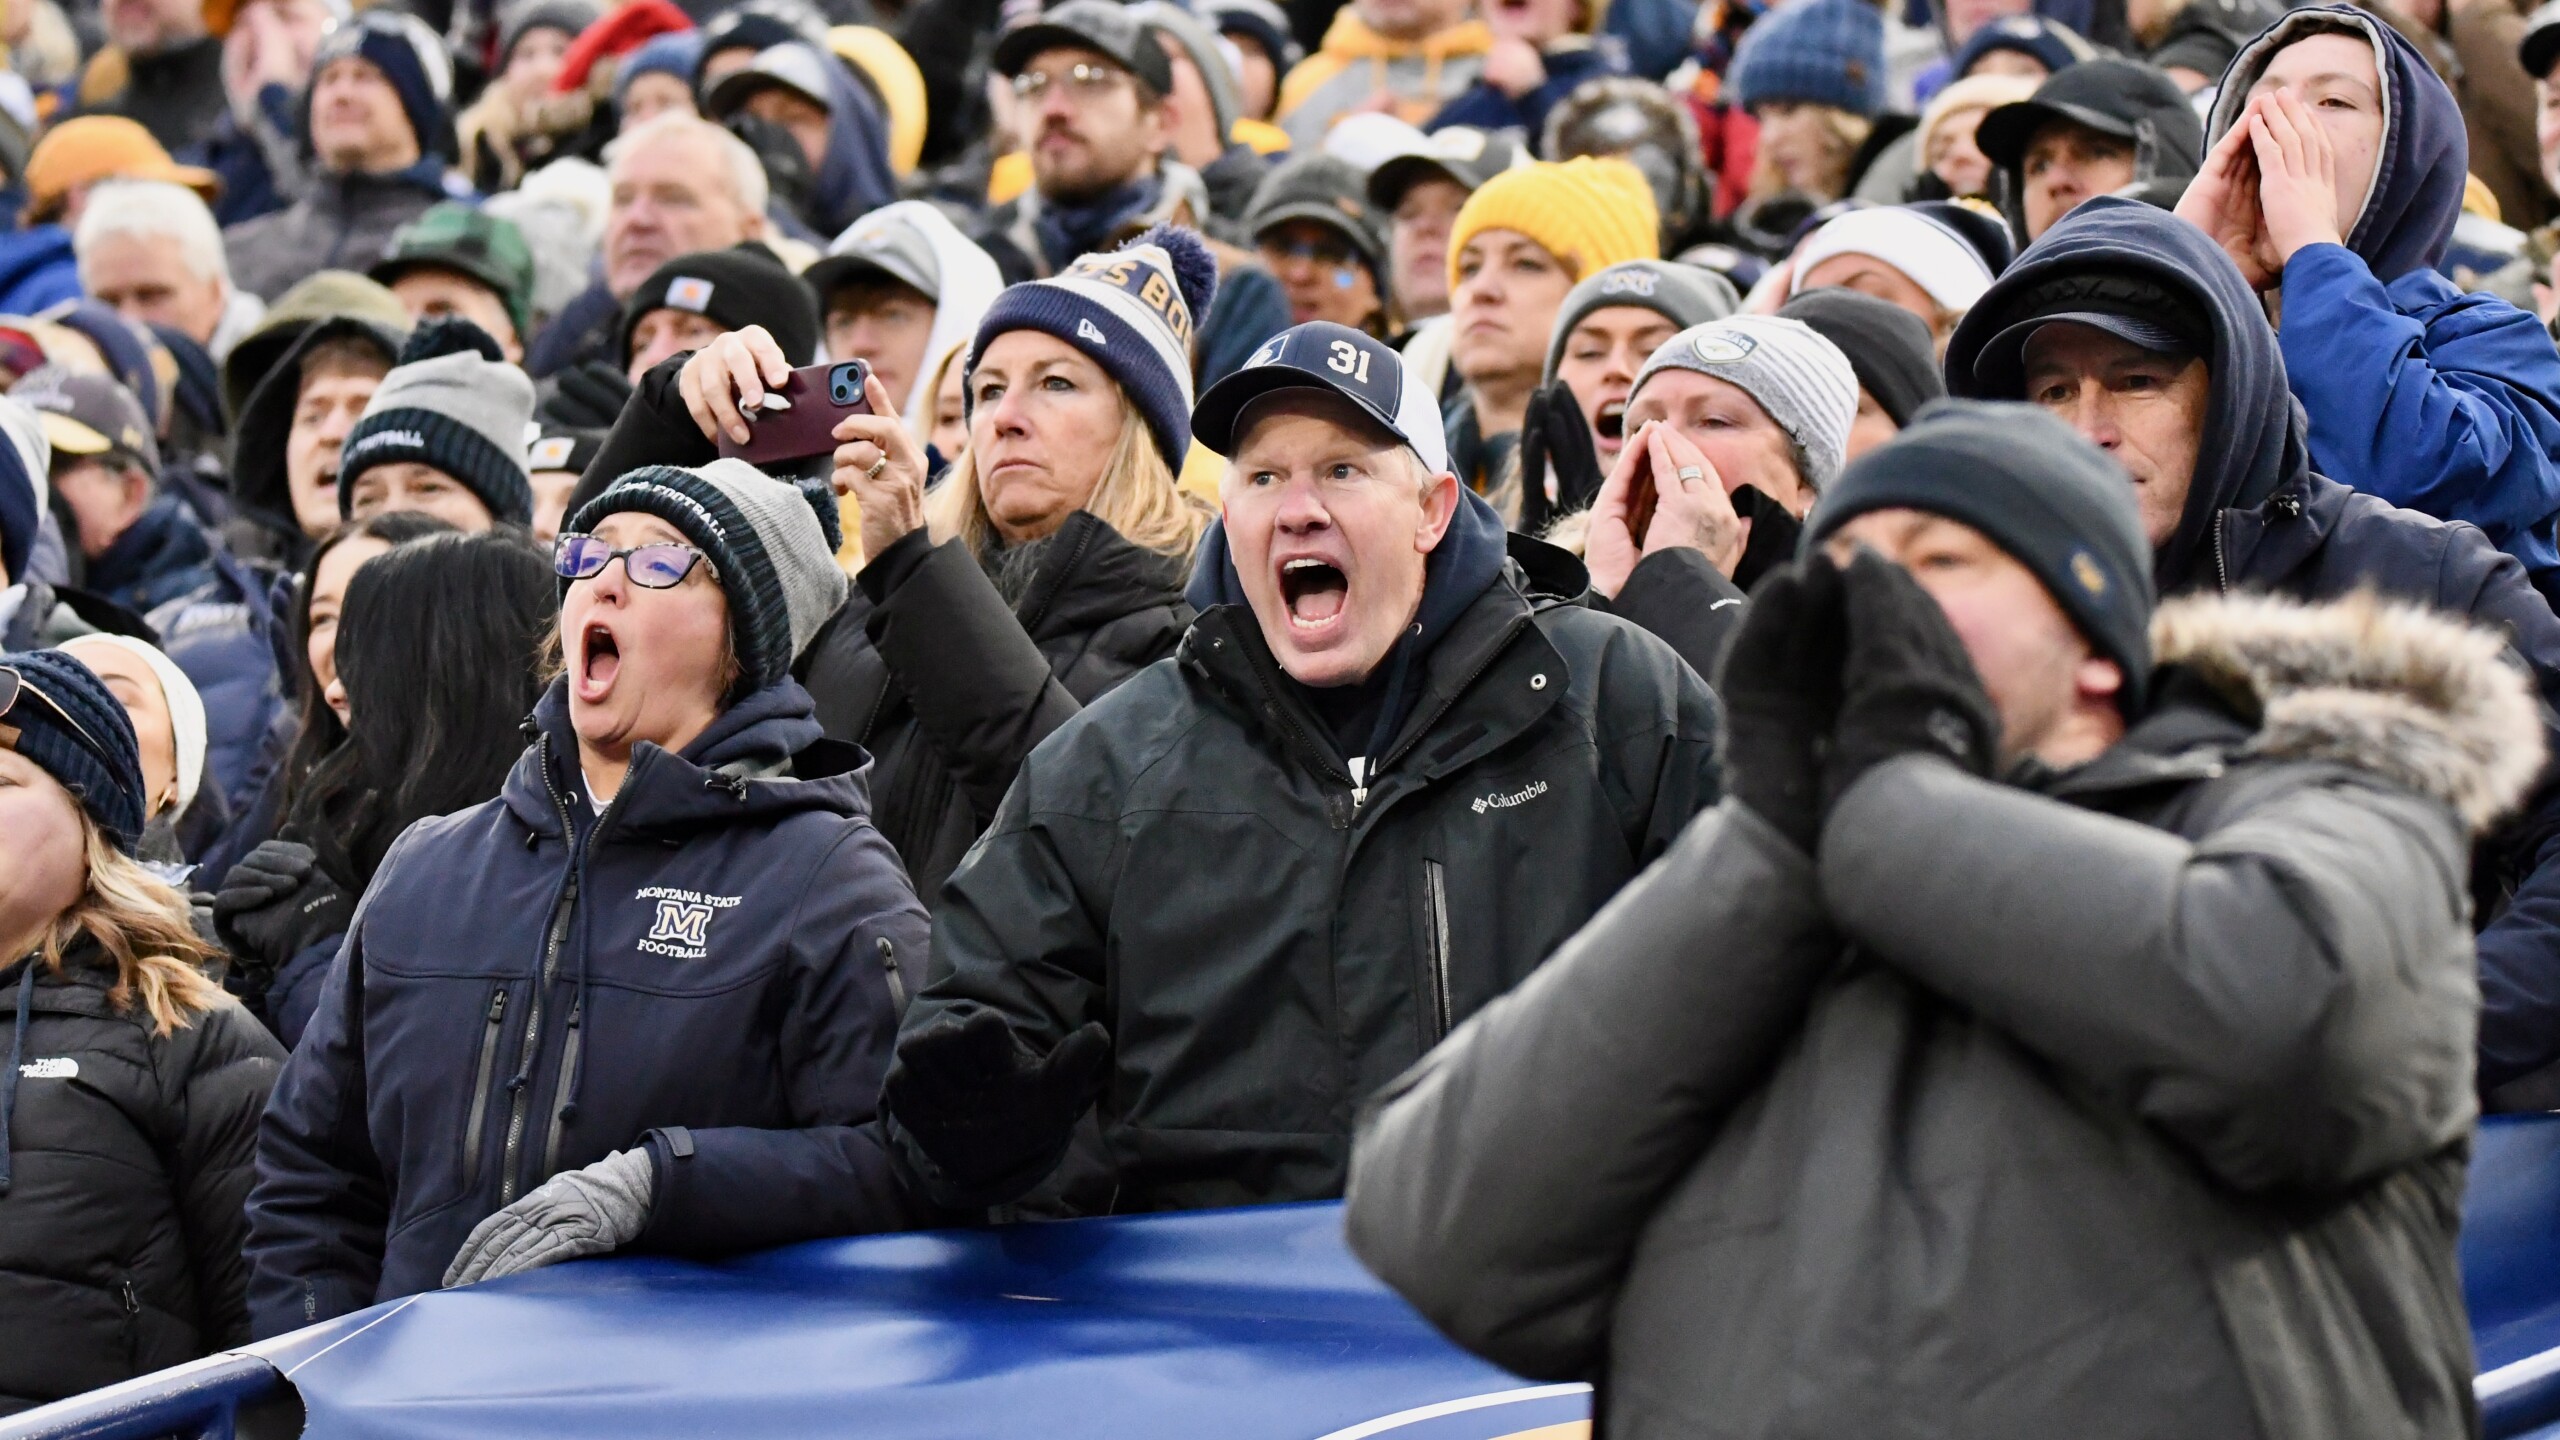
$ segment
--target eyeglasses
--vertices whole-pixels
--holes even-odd
[[[1132,78],[1129,73],[1114,67],[1088,62],[1076,62],[1057,74],[1036,70],[1026,71],[1013,77],[1012,86],[1017,99],[1034,103],[1043,98],[1053,84],[1063,80],[1070,95],[1080,101],[1092,100],[1109,93]]]
[[[673,543],[654,543],[620,549],[593,535],[574,533],[559,535],[555,549],[555,573],[573,582],[599,576],[616,558],[623,558],[629,581],[644,589],[668,589],[681,583],[698,563],[708,564],[708,556],[691,546]],[[716,583],[716,566],[710,572]]]
[[[93,753],[103,758],[111,753],[75,718],[57,701],[31,682],[15,667],[0,666],[0,719],[10,715],[21,698],[31,695],[65,723]]]
[[[1357,254],[1346,245],[1336,241],[1274,236],[1259,241],[1259,247],[1266,259],[1274,263],[1282,261],[1303,261],[1333,269],[1348,269],[1359,263]]]

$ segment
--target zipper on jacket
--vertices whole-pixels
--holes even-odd
[[[544,997],[555,978],[560,951],[579,893],[579,857],[584,847],[577,837],[566,797],[559,791],[550,761],[549,735],[538,740],[539,768],[563,825],[563,835],[570,848],[568,875],[550,920],[538,979],[527,1006],[520,1065],[529,1066],[540,1040]],[[519,1164],[531,1087],[530,1082],[512,1095],[504,1149],[499,1204],[511,1203],[518,1193]],[[590,834],[600,832],[614,805],[609,801]],[[627,771],[622,789],[617,791],[616,801],[630,788],[631,776]]]
[[[2217,511],[2215,518],[2213,539],[2214,543],[2213,549],[2216,565],[2218,590],[2226,594],[2231,588],[2225,549],[2225,516]]]
[[[558,1172],[558,1159],[565,1119],[565,1103],[569,1085],[577,1064],[581,1041],[582,1006],[574,1003],[567,1022],[562,1056],[553,1092],[554,1110],[545,1144],[542,1174],[546,1179]]]
[[[878,938],[877,946],[884,968],[885,978],[892,1002],[894,1014],[903,1016],[907,1008],[908,999],[893,941],[885,936]]]
[[[1529,627],[1531,616],[1520,616],[1505,632],[1498,642],[1490,648],[1485,656],[1429,715],[1421,725],[1408,725],[1406,739],[1392,748],[1371,770],[1372,776],[1405,753],[1436,725],[1449,709],[1472,688],[1473,684],[1505,654],[1521,630]]]
[[[1062,564],[1053,572],[1053,581],[1045,586],[1034,605],[1020,620],[1026,636],[1035,635],[1039,625],[1081,563],[1096,534],[1096,526],[1086,525],[1081,527],[1077,538]]]
[[[474,1092],[464,1138],[463,1190],[468,1193],[477,1185],[489,1092],[493,1080],[497,1053],[502,1036],[506,991],[503,985],[493,987],[474,1073]]]
[[[138,1364],[140,1347],[139,1324],[141,1308],[133,1282],[128,1278],[119,1282],[118,1288],[123,1312],[121,1327],[129,1364]]]
[[[1430,1038],[1433,1044],[1446,1037],[1452,1027],[1452,1010],[1449,956],[1451,948],[1450,930],[1444,867],[1441,862],[1427,859],[1423,863],[1427,929],[1426,946],[1431,972],[1432,987],[1431,1000],[1434,1025]]]

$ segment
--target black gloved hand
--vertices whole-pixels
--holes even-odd
[[[1752,593],[1749,610],[1728,647],[1715,687],[1725,709],[1727,729],[1722,761],[1726,792],[1777,828],[1810,856],[1815,847],[1822,811],[1823,756],[1839,715],[1848,642],[1846,600],[1842,574],[1827,556],[1817,553],[1772,572]]]
[[[344,932],[352,916],[354,898],[317,867],[317,854],[308,846],[280,839],[263,842],[229,872],[213,901],[214,923],[236,963],[245,970],[270,975],[294,955],[329,936]]]
[[[1113,1052],[1107,1030],[1094,1022],[1067,1035],[1046,1057],[1034,1056],[1017,1044],[1002,1015],[982,1009],[963,1018],[939,1020],[900,1042],[883,1090],[889,1112],[957,1192],[1019,1192],[1043,1177],[1063,1155],[1076,1122],[1098,1097],[1109,1072]]]
[[[1941,608],[1902,567],[1862,548],[1842,573],[1848,620],[1848,654],[1841,673],[1842,698],[1833,746],[1824,764],[1822,807],[1824,813],[1868,768],[1900,754],[1918,752],[1944,756],[1974,775],[1990,775],[2002,735],[2001,721],[1963,645]]]
[[[588,361],[559,373],[553,393],[544,403],[540,413],[547,424],[565,428],[611,430],[635,389],[622,371],[603,361]]]
[[[1558,518],[1591,507],[1606,476],[1578,400],[1567,385],[1559,381],[1535,391],[1525,412],[1520,443],[1523,533],[1538,534]]]

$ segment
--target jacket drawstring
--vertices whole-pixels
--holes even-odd
[[[8,1194],[12,1181],[11,1148],[11,1121],[30,1022],[32,998],[37,960],[31,955],[25,962],[16,1000],[14,1029],[5,1072],[0,1074],[0,1197]]]

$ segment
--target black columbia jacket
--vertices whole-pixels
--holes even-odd
[[[0,1024],[8,1023],[25,991],[27,1023],[5,1048],[18,1084],[0,1124],[0,1335],[0,1415],[108,1385],[247,1341],[245,1205],[258,1119],[285,1053],[263,1027],[238,1006],[225,1003],[165,1037],[154,1034],[146,1011],[120,1009],[109,999],[113,964],[85,939],[74,946],[60,974],[28,960],[0,969]]]
[[[1328,730],[1270,656],[1250,609],[1228,602],[1206,608],[1172,659],[1150,667],[1074,717],[1030,755],[989,830],[947,885],[936,919],[930,977],[901,1032],[985,1009],[1004,1015],[1025,1047],[1043,1053],[1089,1020],[1110,1028],[1116,1067],[1097,1109],[1099,1152],[1070,1157],[1066,1209],[1122,1212],[1325,1198],[1341,1193],[1355,1108],[1468,1016],[1524,978],[1717,797],[1718,708],[1704,681],[1665,644],[1629,622],[1527,592],[1501,557],[1500,521],[1472,500],[1451,534],[1490,551],[1489,574],[1421,658],[1412,708],[1357,782]],[[932,1162],[910,1143],[903,1150],[931,1184]]]

